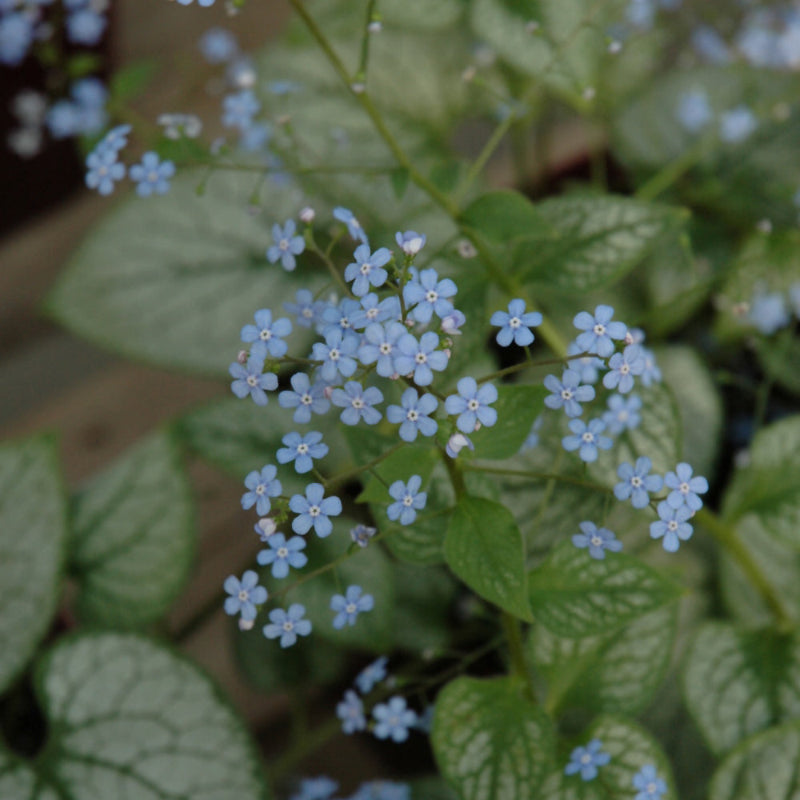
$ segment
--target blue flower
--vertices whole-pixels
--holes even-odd
[[[292,432],[282,437],[282,443],[286,446],[277,450],[277,459],[282,465],[291,461],[295,462],[294,466],[297,473],[302,474],[309,472],[313,467],[313,459],[323,458],[329,451],[328,446],[322,442],[323,435],[319,432],[313,431],[302,436],[299,432]]]
[[[508,346],[513,342],[520,346],[530,345],[536,339],[529,327],[541,325],[543,318],[540,312],[535,311],[526,313],[524,299],[512,299],[508,306],[508,312],[500,311],[494,312],[490,320],[490,325],[502,327],[496,337],[497,343],[504,347]]]
[[[365,549],[368,545],[370,540],[377,532],[376,528],[368,526],[362,524],[358,524],[351,529],[350,533],[352,540],[360,547]]]
[[[256,355],[251,355],[245,367],[237,362],[230,363],[229,372],[234,379],[231,385],[231,389],[238,398],[243,399],[250,395],[257,406],[265,406],[269,402],[265,391],[271,391],[277,388],[278,383],[277,376],[273,373],[262,373],[264,361]]]
[[[414,231],[411,230],[403,232],[396,232],[395,239],[398,245],[407,257],[415,256],[424,246],[426,242],[426,238],[425,234],[419,234]]]
[[[538,446],[539,442],[539,433],[544,421],[544,417],[540,414],[533,423],[529,433],[519,450],[520,453]]]
[[[405,698],[397,695],[389,699],[387,703],[378,703],[373,710],[373,717],[376,723],[373,732],[376,737],[380,739],[390,738],[395,742],[404,742],[408,737],[409,729],[415,724],[417,716],[413,710],[408,709]]]
[[[400,525],[409,525],[415,520],[417,511],[424,508],[427,498],[427,493],[419,491],[422,483],[420,475],[413,475],[406,484],[401,480],[394,481],[389,488],[389,495],[397,501],[388,506],[387,511],[388,518],[393,521],[399,520]]]
[[[399,339],[407,333],[405,326],[398,322],[392,321],[385,324],[376,323],[368,325],[364,333],[363,341],[358,350],[358,358],[365,366],[377,362],[376,372],[383,377],[390,377],[396,372],[395,359],[397,352],[397,346]]]
[[[470,451],[474,451],[474,445],[470,439],[462,433],[457,432],[451,435],[446,446],[446,454],[451,458],[456,458],[462,449],[466,446]]]
[[[366,729],[367,723],[364,713],[364,709],[363,702],[353,690],[349,689],[345,691],[344,699],[337,704],[336,709],[336,715],[342,722],[342,731],[346,734],[351,734],[357,731],[361,731]]]
[[[67,37],[70,42],[87,46],[94,46],[100,41],[107,24],[106,18],[90,8],[82,8],[66,16],[66,23]]]
[[[333,330],[338,330],[344,334],[354,334],[353,318],[357,318],[363,310],[359,301],[345,297],[336,305],[328,303],[322,312],[322,335],[324,336]]]
[[[236,37],[229,31],[222,28],[216,27],[208,30],[199,40],[199,47],[204,57],[209,63],[216,64],[223,63],[229,60],[238,53],[238,43]]]
[[[407,333],[400,337],[396,346],[399,352],[395,359],[395,369],[398,374],[405,375],[413,374],[413,381],[420,386],[426,386],[433,382],[433,371],[442,371],[447,367],[448,357],[446,353],[440,350],[436,350],[439,344],[439,338],[432,330],[421,335],[419,341],[412,335]]]
[[[251,355],[257,355],[262,358],[266,358],[267,354],[275,358],[280,358],[286,354],[288,346],[282,337],[288,336],[291,332],[292,328],[291,322],[286,318],[277,319],[273,321],[271,309],[259,309],[254,316],[256,325],[248,324],[241,329],[241,340],[246,343],[254,343],[251,349]]]
[[[312,387],[308,376],[304,373],[295,373],[290,381],[293,390],[286,390],[281,392],[278,399],[279,405],[284,408],[294,408],[293,421],[300,423],[309,423],[312,413],[323,414],[330,408],[330,402],[325,396],[325,384],[317,381]]]
[[[610,449],[613,443],[611,439],[601,435],[605,429],[605,424],[601,419],[597,418],[589,421],[588,425],[581,420],[577,419],[570,420],[569,427],[574,435],[562,438],[562,445],[564,449],[571,452],[577,450],[581,459],[586,462],[594,462],[598,456],[598,448],[605,450]]]
[[[447,396],[445,403],[445,408],[448,414],[459,414],[456,424],[459,430],[467,434],[471,433],[478,427],[478,423],[487,426],[493,426],[497,420],[497,411],[488,406],[499,398],[497,390],[492,384],[486,384],[479,388],[475,379],[471,377],[464,377],[458,381],[457,386],[458,394]]]
[[[355,356],[358,346],[359,340],[357,335],[347,335],[339,328],[330,328],[326,334],[324,343],[318,342],[313,345],[312,352],[312,359],[323,362],[319,369],[321,379],[329,383],[335,382],[338,374],[345,378],[352,376],[358,365]]]
[[[667,784],[658,774],[654,765],[648,764],[642,767],[632,780],[633,786],[638,792],[633,800],[659,800],[667,791]]]
[[[599,528],[592,522],[586,521],[579,523],[582,534],[572,535],[572,543],[579,548],[588,548],[589,554],[594,559],[603,560],[605,556],[605,551],[618,552],[622,550],[622,542],[616,539],[613,532],[603,527]]]
[[[104,148],[99,146],[89,154],[86,159],[87,172],[85,178],[85,182],[88,188],[97,190],[100,195],[107,196],[113,192],[115,183],[123,179],[126,173],[125,166],[118,161],[118,152],[110,148]]]
[[[358,789],[348,800],[411,800],[411,790],[408,785],[389,781],[380,780],[363,783]]]
[[[678,101],[677,116],[680,123],[689,132],[694,134],[706,127],[711,120],[713,115],[706,92],[702,90],[691,90],[681,94]]]
[[[585,355],[579,358],[575,358],[568,361],[568,367],[579,374],[581,384],[595,384],[599,377],[599,371],[607,369],[605,361],[595,356]],[[567,351],[567,355],[577,355],[583,352],[582,348],[575,342],[571,342],[568,346]]]
[[[401,314],[399,299],[396,295],[392,295],[380,301],[376,293],[368,293],[360,299],[361,309],[352,313],[350,321],[354,330],[361,330],[373,323],[382,323],[390,320],[399,321]]]
[[[602,416],[610,434],[617,435],[624,431],[636,428],[640,423],[640,417],[639,412],[642,406],[642,400],[636,395],[631,395],[627,399],[619,394],[612,394],[607,401],[608,410]]]
[[[770,335],[789,324],[790,317],[784,297],[779,291],[771,293],[759,293],[753,298],[747,316],[749,321],[763,334]]]
[[[359,613],[371,611],[374,606],[374,599],[372,595],[362,595],[363,589],[357,585],[350,585],[346,590],[345,595],[336,594],[331,598],[330,605],[331,610],[337,612],[332,624],[335,629],[340,629],[347,625],[351,626],[355,624],[357,617]]]
[[[348,380],[343,389],[338,388],[333,390],[331,398],[333,404],[344,408],[340,416],[340,420],[347,425],[356,425],[361,418],[367,425],[376,425],[380,420],[383,414],[373,407],[375,403],[383,402],[383,393],[375,387],[368,387],[365,391],[360,383]]]
[[[459,329],[466,323],[466,317],[460,310],[456,309],[441,319],[441,326],[442,332],[449,336],[461,335],[462,331]]]
[[[265,516],[271,509],[270,497],[275,497],[281,495],[282,489],[280,481],[276,479],[277,471],[275,465],[266,465],[259,471],[251,471],[246,477],[244,482],[246,487],[249,491],[242,496],[241,505],[244,510],[256,506],[256,512],[261,516]]]
[[[614,351],[615,347],[612,340],[623,340],[627,331],[627,326],[623,323],[611,320],[614,312],[612,307],[605,305],[598,305],[592,315],[585,311],[579,312],[575,317],[573,323],[576,328],[584,331],[575,340],[582,352],[595,353],[604,358],[609,357]]]
[[[246,621],[253,621],[257,614],[256,606],[266,602],[268,595],[266,588],[258,585],[258,576],[255,571],[247,570],[242,576],[241,580],[237,579],[234,575],[230,575],[224,582],[224,589],[230,596],[225,599],[224,606],[225,613],[232,616],[241,613],[241,618]]]
[[[26,14],[14,12],[0,16],[0,63],[10,66],[16,66],[24,60],[33,41],[34,35],[34,29],[32,21]]]
[[[597,739],[592,739],[585,747],[581,746],[577,747],[572,751],[569,762],[565,768],[564,774],[569,776],[578,773],[584,781],[590,781],[597,777],[598,768],[609,763],[611,754],[601,751],[602,743]]]
[[[301,289],[296,292],[296,303],[283,302],[283,306],[285,310],[296,315],[297,324],[302,327],[309,328],[321,320],[321,315],[325,307],[325,303],[321,301],[314,301],[312,293],[306,289]]]
[[[693,526],[687,523],[694,513],[688,506],[684,505],[674,509],[665,501],[661,501],[656,509],[660,519],[650,524],[650,536],[654,539],[663,538],[662,547],[668,552],[675,552],[679,549],[680,541],[687,541],[693,535]]]
[[[290,606],[287,611],[280,609],[274,609],[269,614],[270,624],[263,626],[263,633],[266,638],[273,639],[280,637],[280,647],[285,648],[291,646],[296,642],[298,636],[308,636],[312,628],[311,622],[303,618],[305,614],[305,606],[295,603]]]
[[[259,112],[261,105],[252,90],[244,89],[237,93],[226,96],[223,100],[223,111],[222,122],[224,126],[236,128],[243,131],[251,125],[254,116]]]
[[[362,670],[355,679],[355,683],[360,692],[364,695],[368,694],[374,687],[378,683],[386,679],[387,675],[386,667],[388,663],[388,657],[381,656]]]
[[[128,136],[132,130],[132,126],[128,124],[122,124],[114,127],[107,133],[95,149],[111,150],[117,152],[123,149],[128,143]]]
[[[274,223],[272,231],[273,244],[266,250],[266,257],[270,263],[276,263],[279,259],[283,268],[287,271],[293,271],[296,267],[296,261],[295,256],[299,255],[305,250],[305,242],[302,236],[295,235],[296,227],[294,220],[290,219],[282,227]]]
[[[254,529],[261,541],[266,543],[273,534],[278,530],[274,520],[270,517],[265,517],[260,519],[254,526]]]
[[[282,579],[288,575],[290,567],[300,569],[305,566],[308,560],[307,556],[301,552],[306,546],[305,540],[299,536],[292,537],[287,541],[282,533],[274,533],[266,540],[269,548],[260,551],[257,556],[257,562],[262,566],[272,565],[271,573],[274,578]]]
[[[608,363],[610,370],[603,377],[603,385],[609,389],[616,389],[623,394],[630,392],[634,384],[634,376],[641,375],[645,368],[645,360],[641,346],[633,344],[627,346],[622,353],[616,353],[612,355]]]
[[[757,119],[751,110],[745,105],[741,105],[736,108],[723,113],[720,117],[720,137],[724,142],[731,143],[738,143],[743,141],[749,137],[755,130],[758,124]]]
[[[289,798],[289,800],[332,800],[332,796],[339,786],[338,782],[326,776],[320,776],[315,778],[308,778],[301,780],[298,791]]]
[[[697,512],[704,504],[698,495],[707,492],[709,487],[706,478],[699,476],[692,477],[693,469],[688,463],[682,462],[677,465],[675,472],[668,472],[665,476],[664,482],[667,488],[672,489],[666,500],[669,506],[676,509],[684,505],[688,506],[692,512]]]
[[[571,369],[563,370],[562,378],[560,382],[554,375],[545,376],[544,385],[552,394],[543,400],[547,408],[556,409],[563,407],[567,417],[579,417],[583,411],[579,403],[592,401],[595,396],[594,386],[586,385],[581,385],[579,373]]]
[[[410,280],[403,288],[403,297],[406,304],[411,310],[411,316],[417,321],[423,323],[429,322],[434,312],[441,320],[453,311],[453,305],[449,298],[457,294],[457,288],[454,282],[448,278],[440,280],[435,269],[425,269],[420,272],[417,280]]]
[[[142,197],[147,197],[153,194],[162,195],[168,193],[170,186],[169,179],[175,175],[175,164],[170,160],[161,161],[155,152],[150,151],[145,153],[142,157],[141,163],[131,166],[129,170],[129,177],[137,183],[137,194]]]
[[[368,239],[363,228],[358,220],[351,211],[343,207],[336,207],[333,211],[334,218],[346,224],[350,236],[355,240],[360,240],[363,244],[368,245]]]
[[[296,533],[304,535],[313,527],[317,535],[321,538],[327,537],[332,531],[333,525],[329,517],[341,514],[342,508],[341,500],[335,496],[324,498],[324,487],[318,483],[311,483],[306,488],[306,495],[293,495],[289,502],[290,509],[297,515],[292,523],[292,528]]]
[[[384,284],[388,276],[387,271],[383,268],[392,258],[391,252],[386,248],[380,248],[372,254],[368,245],[363,244],[358,246],[354,253],[354,261],[345,268],[344,277],[346,281],[353,281],[352,290],[353,294],[359,297],[368,293],[370,285],[378,288]]]
[[[614,486],[614,495],[621,501],[630,499],[633,507],[639,509],[646,507],[649,503],[649,494],[659,491],[663,485],[663,480],[659,475],[649,475],[653,463],[647,456],[639,457],[634,466],[627,462],[622,463],[616,471],[621,481]]]
[[[433,436],[438,428],[437,422],[429,417],[438,407],[438,400],[431,394],[425,394],[420,398],[416,390],[408,387],[404,392],[401,399],[401,406],[391,405],[387,408],[386,415],[389,421],[396,424],[401,423],[399,431],[400,438],[407,442],[414,442],[418,432],[427,437]]]
[[[640,378],[642,384],[647,388],[654,383],[660,383],[662,379],[662,375],[660,370],[655,361],[655,356],[649,349],[642,347],[641,350],[645,360],[645,366]]]

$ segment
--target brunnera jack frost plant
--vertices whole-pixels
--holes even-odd
[[[67,52],[48,56],[50,16],[68,24],[67,39],[90,48],[106,27],[105,9],[94,3],[0,2],[0,62],[11,66],[28,57],[63,60],[53,96],[16,97],[12,150],[33,156],[49,137],[83,135],[86,187],[102,195],[133,194],[86,243],[48,301],[53,315],[84,336],[165,367],[228,373],[229,398],[182,415],[171,431],[149,438],[75,495],[67,515],[50,445],[36,439],[0,448],[0,545],[15,557],[0,566],[0,582],[21,610],[0,660],[0,686],[15,704],[38,702],[55,739],[31,762],[0,749],[0,793],[33,798],[52,782],[75,798],[112,774],[126,797],[194,795],[223,784],[240,800],[270,796],[300,800],[455,797],[476,800],[591,797],[649,800],[696,796],[708,780],[711,800],[737,800],[753,784],[772,797],[788,793],[781,765],[795,759],[798,717],[793,705],[798,597],[798,303],[797,159],[798,14],[787,4],[704,5],[702,26],[687,0],[512,3],[505,0],[289,0],[294,17],[286,36],[259,53],[244,52],[234,31],[211,27],[198,42],[197,73],[207,76],[212,113],[167,108],[150,124],[125,108],[148,70],[123,72],[106,88]],[[260,765],[246,729],[195,667],[136,630],[160,624],[190,569],[193,533],[183,453],[197,455],[238,476],[246,564],[217,569],[216,595],[175,633],[181,643],[215,613],[230,617],[237,668],[253,686],[294,696],[296,724],[279,757]],[[380,742],[389,779],[370,780],[359,765],[337,775],[299,775],[318,745],[349,735],[351,748]],[[570,114],[608,142],[566,181],[535,145],[561,136],[553,121]],[[39,654],[67,568],[78,600],[64,617],[94,626]],[[492,158],[506,141],[515,158],[514,188],[493,189]],[[210,16],[221,3],[179,1],[179,14]],[[257,10],[237,1],[226,5],[233,29]],[[150,767],[154,751],[162,763],[196,765],[164,776]],[[454,151],[476,118],[491,129]],[[13,689],[35,676],[38,700]]]

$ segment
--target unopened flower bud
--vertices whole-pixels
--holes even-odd
[[[305,206],[299,213],[299,218],[302,222],[306,224],[310,224],[314,221],[315,217],[315,210],[309,206]]]
[[[238,626],[241,631],[247,631],[251,630],[254,626],[255,622],[254,620],[245,620],[240,617],[238,621]]]
[[[473,244],[467,240],[461,240],[457,246],[458,253],[462,258],[469,259],[473,258],[478,254]]]
[[[372,34],[380,33],[382,30],[382,23],[378,20],[373,20],[368,24],[367,30]]]
[[[247,363],[248,357],[248,353],[244,350],[240,350],[238,354],[236,359],[238,363],[243,365]]]
[[[270,517],[260,518],[257,524],[258,527],[265,536],[269,536],[276,532],[277,526],[274,520]]]
[[[459,328],[463,326],[466,320],[465,315],[460,311],[455,308],[452,312],[442,319],[441,326],[444,333],[451,336],[456,335],[461,335]]]
[[[474,445],[468,437],[461,433],[455,433],[449,438],[446,448],[447,455],[452,458],[456,458],[460,452],[465,446],[474,451]]]
[[[325,386],[323,390],[323,394],[325,398],[329,400],[331,399],[334,388],[333,386]]]
[[[362,548],[367,547],[371,538],[376,534],[377,530],[376,528],[360,524],[351,529],[350,533],[352,540]]]

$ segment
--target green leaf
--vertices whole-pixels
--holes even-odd
[[[91,53],[79,53],[69,57],[67,64],[67,71],[71,79],[76,80],[87,76],[99,71],[103,66],[103,58],[97,54]]]
[[[43,785],[37,775],[25,762],[8,752],[7,753],[0,744],[0,797],[16,800],[64,800],[63,796],[54,787]]]
[[[708,622],[699,630],[687,655],[683,679],[687,706],[712,750],[718,755],[724,754],[748,736],[778,723],[800,718],[800,639],[797,635],[786,636],[767,630],[752,632],[740,631],[728,623]]]
[[[565,542],[556,547],[544,563],[529,574],[530,600],[535,618],[556,634],[570,638],[578,638],[611,632],[628,624],[647,613],[670,603],[680,595],[680,588],[634,557],[621,553],[609,553],[604,560],[593,559],[587,551]]]
[[[115,72],[110,81],[109,87],[111,98],[118,103],[128,102],[142,94],[155,77],[159,65],[155,59],[141,59],[127,64]]]
[[[524,548],[522,536],[511,513],[503,506],[493,501],[467,495],[459,499],[448,527],[445,542],[445,557],[448,565],[457,576],[479,595],[519,618],[531,621],[531,612],[528,600]]]
[[[523,693],[521,685],[510,678],[483,680],[463,677],[450,682],[437,696],[431,740],[436,760],[442,774],[456,789],[463,800],[538,800],[541,780],[552,762],[553,734],[549,717]]]
[[[0,589],[3,599],[3,612],[0,617],[0,692],[10,685],[28,661],[49,627],[57,605],[67,534],[66,507],[54,443],[48,438],[36,437],[0,446]]]
[[[394,170],[390,173],[390,177],[392,188],[397,199],[401,200],[405,194],[408,188],[410,179],[410,175],[407,169],[401,167]]]
[[[452,25],[458,20],[463,11],[463,3],[458,0],[381,0],[380,11],[386,25],[425,29],[438,29]]]
[[[482,428],[470,437],[475,447],[475,457],[482,459],[506,459],[516,454],[526,439],[536,418],[543,411],[543,401],[548,392],[542,385],[526,385],[522,384],[510,385],[502,384],[497,387],[498,399],[492,406],[497,411],[498,419],[494,426]]]
[[[549,199],[535,206],[541,217],[552,227],[556,235],[543,238],[531,238],[518,243],[514,255],[514,270],[524,280],[566,291],[587,291],[612,284],[636,266],[666,238],[680,229],[687,217],[684,211],[631,198],[608,195],[575,195]]]
[[[232,796],[245,800],[263,800],[268,795],[255,749],[242,723],[206,676],[184,658],[140,636],[112,633],[75,636],[63,641],[40,663],[37,672],[37,692],[49,724],[50,738],[45,753],[36,760],[46,784],[52,780],[63,800],[93,800],[98,797],[134,800],[173,800],[178,797],[191,797],[200,800]],[[44,800],[46,793],[30,795],[31,799]]]
[[[780,386],[796,395],[800,395],[800,374],[794,366],[800,362],[800,339],[789,330],[783,332],[775,339],[764,337],[755,338],[754,344],[756,353],[765,373]]]
[[[800,760],[800,722],[797,721],[768,730],[747,740],[724,760],[715,773],[710,786],[709,800],[760,800],[765,797],[771,800],[793,800],[800,792],[800,775],[796,766]]]
[[[380,516],[382,522],[386,519],[385,507],[394,501],[388,492],[387,486],[398,480],[407,482],[412,475],[419,475],[422,479],[422,487],[426,485],[429,477],[440,457],[438,450],[432,443],[419,442],[406,444],[388,456],[375,467],[375,472],[380,479],[370,475],[364,489],[357,499],[360,502],[367,502],[384,508],[383,512]],[[352,434],[346,433],[347,437],[353,442]],[[363,451],[360,458],[364,459]],[[391,445],[397,445],[394,440]]]
[[[472,202],[462,213],[461,220],[463,225],[474,230],[494,243],[506,244],[511,240],[530,238],[534,236],[545,236],[550,230],[550,226],[540,214],[536,206],[521,193],[510,190],[499,190],[485,193]]]
[[[547,708],[580,708],[588,711],[636,714],[644,708],[660,685],[670,661],[676,631],[677,609],[672,605],[644,615],[618,631],[600,636],[571,639],[558,636],[544,626],[535,626],[528,641],[528,651],[534,664],[547,682]]]
[[[195,537],[192,514],[192,500],[187,481],[174,444],[166,434],[156,434],[144,441],[117,461],[110,469],[90,482],[76,498],[73,517],[74,531],[70,567],[80,583],[78,606],[81,617],[88,621],[110,626],[135,627],[147,625],[163,616],[184,585],[194,557]]]
[[[579,775],[565,776],[562,767],[549,776],[538,797],[542,800],[629,800],[634,797],[633,778],[645,764],[652,764],[667,785],[667,793],[660,795],[661,800],[677,800],[669,762],[656,740],[644,729],[632,720],[619,716],[605,715],[596,719],[575,744],[584,744],[592,739],[599,739],[602,744],[602,750],[611,756],[609,763],[599,768],[597,777],[591,781],[583,781]],[[563,760],[567,762],[569,753],[565,751]]]

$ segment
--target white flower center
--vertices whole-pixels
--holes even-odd
[[[351,403],[353,408],[358,409],[363,409],[365,405],[364,401],[362,397],[357,397],[352,399]]]
[[[651,794],[655,795],[657,791],[657,788],[655,782],[651,782],[646,785],[646,793]]]
[[[357,610],[357,606],[353,603],[350,603],[345,606],[345,609],[346,613],[351,614],[355,614]]]
[[[255,493],[258,495],[262,495],[266,492],[266,488],[264,484],[260,484],[255,488]]]
[[[289,553],[288,549],[286,547],[282,547],[278,549],[277,553],[277,557],[281,559],[286,559]]]
[[[568,388],[564,388],[561,392],[561,396],[564,401],[572,400],[573,396],[573,391]]]
[[[374,320],[378,316],[379,310],[376,306],[366,311],[366,315],[369,320]]]
[[[314,518],[321,514],[321,510],[319,506],[315,505],[311,505],[309,508],[307,513]]]
[[[688,482],[682,482],[679,487],[679,491],[683,494],[685,495],[689,493],[690,492],[690,488]]]
[[[246,380],[247,384],[252,387],[253,387],[257,386],[258,380],[256,376],[254,375],[249,375]]]
[[[585,753],[581,758],[581,762],[584,764],[588,764],[592,762],[592,757],[590,753]]]
[[[312,318],[314,313],[312,309],[307,307],[302,309],[301,314],[304,318],[308,319]]]
[[[480,402],[477,399],[473,398],[468,401],[467,406],[468,410],[473,412],[477,411],[480,406]]]
[[[335,361],[337,361],[340,357],[340,353],[338,349],[336,348],[332,348],[329,352],[329,356],[330,360]]]
[[[519,328],[521,324],[521,320],[515,316],[509,320],[508,324],[510,328],[515,329]]]
[[[238,594],[238,599],[242,602],[246,602],[249,598],[249,594],[247,590],[241,589]]]
[[[671,532],[676,532],[678,528],[678,522],[675,520],[670,520],[667,524],[667,529]]]
[[[284,631],[289,632],[293,631],[294,624],[292,621],[288,619],[284,621],[282,626]]]
[[[368,263],[363,263],[360,268],[360,271],[362,275],[368,275],[372,268],[372,265]]]
[[[590,432],[587,431],[582,434],[582,440],[586,443],[592,443],[594,440],[594,435]]]
[[[418,411],[414,409],[410,409],[407,413],[407,420],[412,422],[416,422],[419,417]]]
[[[147,180],[152,183],[154,183],[158,181],[159,177],[158,173],[155,171],[150,171],[147,176]]]
[[[427,302],[433,304],[438,300],[438,293],[434,290],[428,290],[426,293],[425,298]]]
[[[379,348],[381,355],[390,355],[392,351],[392,345],[386,342],[382,342]]]
[[[634,475],[631,479],[630,481],[632,486],[637,489],[641,487],[643,483],[642,479],[638,476]]]
[[[591,537],[590,542],[593,546],[597,547],[602,545],[603,541],[601,537],[596,534]]]
[[[630,365],[626,363],[624,363],[620,366],[619,370],[621,375],[627,375],[630,371]]]
[[[297,451],[298,455],[307,455],[309,448],[308,444],[304,443],[297,444]]]
[[[600,323],[596,323],[593,328],[594,334],[599,337],[606,335],[606,329],[604,324]]]
[[[627,410],[623,410],[619,412],[617,417],[620,422],[627,422],[629,415]]]
[[[310,393],[306,392],[301,397],[301,404],[308,406],[313,403],[313,399]]]
[[[406,494],[403,498],[402,502],[404,506],[409,507],[411,507],[413,503],[413,498],[410,494]]]
[[[418,364],[425,364],[427,361],[427,355],[419,351],[415,356],[415,362]]]
[[[271,339],[272,335],[271,331],[268,329],[262,329],[260,332],[260,339],[263,341],[268,341]]]
[[[340,327],[344,329],[349,329],[351,326],[351,324],[348,317],[345,316],[340,319]]]

